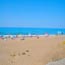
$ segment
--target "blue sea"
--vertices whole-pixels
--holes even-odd
[[[31,34],[36,35],[34,34],[41,35],[45,33],[52,34],[53,35],[58,33],[59,32],[63,32],[61,33],[65,34],[65,28],[21,28],[9,27],[1,27],[0,30],[0,35],[4,35],[8,34],[15,35],[20,34],[24,35]]]

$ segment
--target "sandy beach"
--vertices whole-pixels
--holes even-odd
[[[52,36],[44,37],[46,36],[32,37],[25,37],[24,41],[20,36],[20,38],[10,39],[12,38],[7,38],[7,40],[0,39],[0,65],[45,65],[50,62],[59,60],[63,58],[65,58],[65,35],[60,35],[56,36]]]

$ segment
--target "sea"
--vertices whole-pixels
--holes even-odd
[[[15,35],[19,34],[26,35],[30,34],[35,35],[42,35],[46,33],[51,34],[49,35],[61,34],[65,34],[65,28],[23,28],[11,27],[0,27],[0,35],[9,35],[7,34]]]

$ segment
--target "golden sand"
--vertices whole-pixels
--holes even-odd
[[[35,37],[27,37],[23,40],[20,38],[12,39],[8,38],[7,40],[0,39],[0,65],[45,65],[49,62],[58,60],[64,58],[65,58],[65,36],[47,36],[49,37],[40,36],[39,38]]]

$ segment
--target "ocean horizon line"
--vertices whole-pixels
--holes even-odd
[[[65,29],[65,28],[61,27],[0,27],[1,28],[41,28],[52,29]]]

